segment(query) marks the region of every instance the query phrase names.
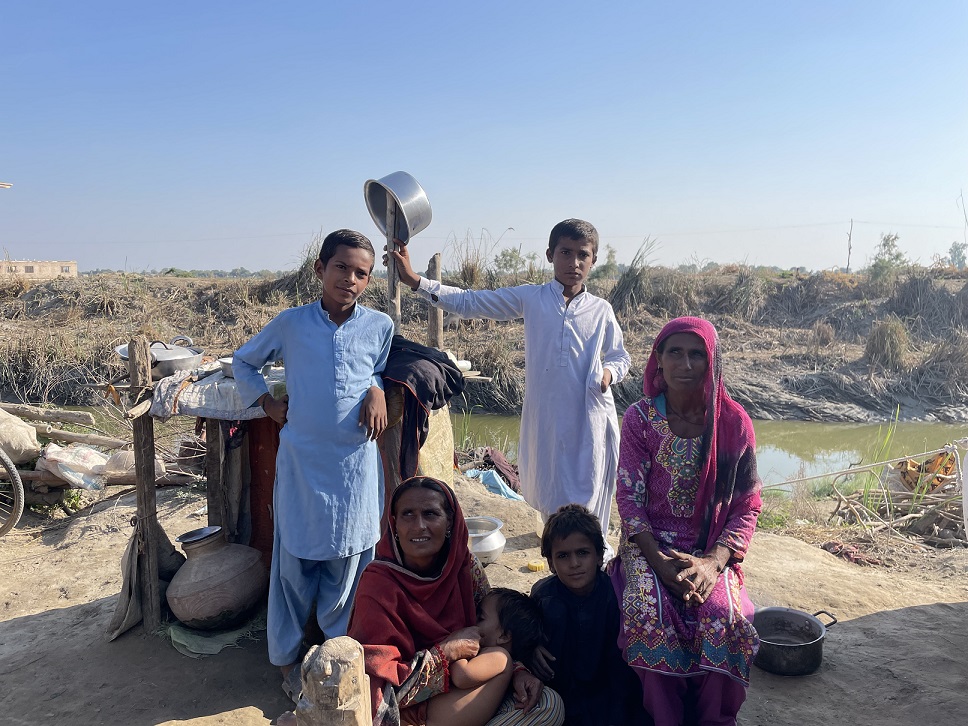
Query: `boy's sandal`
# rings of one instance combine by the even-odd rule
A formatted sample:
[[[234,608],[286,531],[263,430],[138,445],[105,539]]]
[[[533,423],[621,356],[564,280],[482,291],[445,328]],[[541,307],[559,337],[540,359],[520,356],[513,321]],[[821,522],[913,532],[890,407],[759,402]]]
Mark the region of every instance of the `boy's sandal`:
[[[286,694],[294,703],[298,703],[299,698],[301,694],[301,668],[298,663],[289,673],[283,681],[282,688]]]

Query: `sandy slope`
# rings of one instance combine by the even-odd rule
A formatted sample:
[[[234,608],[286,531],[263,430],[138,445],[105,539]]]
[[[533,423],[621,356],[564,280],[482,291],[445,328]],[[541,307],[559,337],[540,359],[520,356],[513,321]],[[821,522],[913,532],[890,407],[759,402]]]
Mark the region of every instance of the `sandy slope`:
[[[134,494],[52,526],[28,515],[16,530],[0,542],[0,724],[266,724],[287,707],[276,671],[266,662],[264,634],[216,656],[194,661],[179,654],[162,639],[143,635],[138,627],[111,644],[103,636],[121,583],[119,565],[134,508]],[[968,552],[939,553],[935,567],[914,572],[858,567],[794,539],[761,533],[755,537],[746,568],[748,586],[757,604],[831,610],[842,620],[828,634],[823,668],[814,676],[784,679],[754,669],[752,688],[739,723],[749,726],[772,724],[912,724],[929,712],[942,723],[968,724],[968,627]],[[467,514],[492,514],[505,520],[509,547],[501,560],[486,569],[493,584],[528,589],[537,576],[527,571],[527,561],[538,557],[533,510],[488,494],[469,482],[457,489]],[[180,489],[158,490],[160,521],[172,537],[200,525],[201,499]]]

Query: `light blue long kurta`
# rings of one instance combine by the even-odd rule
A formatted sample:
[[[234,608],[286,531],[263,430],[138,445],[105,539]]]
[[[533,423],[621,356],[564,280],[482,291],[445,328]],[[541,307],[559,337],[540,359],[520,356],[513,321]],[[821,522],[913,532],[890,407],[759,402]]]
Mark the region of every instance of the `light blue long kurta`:
[[[548,517],[564,504],[579,503],[593,511],[606,529],[616,480],[619,430],[612,389],[603,394],[600,386],[605,367],[611,370],[613,384],[623,380],[632,362],[623,345],[622,333],[609,302],[583,290],[566,306],[561,283],[555,280],[543,285],[525,285],[501,289],[466,291],[421,277],[419,293],[443,309],[467,318],[511,320],[523,317],[525,328],[525,373],[526,389],[522,412],[518,462],[523,494],[530,505]]]
[[[377,444],[367,440],[365,427],[359,425],[360,407],[370,386],[382,386],[381,374],[387,362],[394,327],[389,316],[357,304],[349,319],[337,327],[319,301],[283,311],[233,355],[233,372],[242,400],[252,405],[268,390],[260,369],[267,361],[284,360],[289,407],[286,425],[281,429],[273,500],[275,526],[288,553],[305,560],[329,560],[347,557],[367,550],[379,540],[383,500],[382,470]]]

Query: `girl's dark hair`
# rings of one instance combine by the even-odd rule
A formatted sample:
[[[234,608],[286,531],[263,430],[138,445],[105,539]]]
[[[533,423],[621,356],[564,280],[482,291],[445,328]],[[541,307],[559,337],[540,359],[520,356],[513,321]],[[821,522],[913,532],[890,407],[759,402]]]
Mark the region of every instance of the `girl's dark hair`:
[[[598,518],[582,505],[576,504],[569,504],[561,507],[546,521],[541,540],[541,555],[550,560],[552,553],[552,546],[554,541],[563,539],[574,533],[579,533],[588,537],[600,557],[604,556],[605,548],[604,538]]]
[[[530,666],[535,648],[545,643],[545,638],[542,613],[537,601],[522,593],[513,589],[498,587],[491,590],[485,598],[496,598],[496,609],[501,629],[511,637],[511,645],[510,652],[513,659]]]
[[[440,494],[444,502],[444,510],[451,522],[453,521],[454,511],[449,494],[449,489],[445,483],[432,477],[420,476],[415,476],[401,483],[394,491],[391,500],[390,513],[396,517],[396,509],[399,498],[406,491],[413,489],[428,489],[436,492]]]
[[[375,251],[369,239],[361,233],[347,229],[339,229],[326,236],[321,246],[319,254],[319,261],[325,266],[335,254],[338,247],[343,246],[365,250],[375,261]]]

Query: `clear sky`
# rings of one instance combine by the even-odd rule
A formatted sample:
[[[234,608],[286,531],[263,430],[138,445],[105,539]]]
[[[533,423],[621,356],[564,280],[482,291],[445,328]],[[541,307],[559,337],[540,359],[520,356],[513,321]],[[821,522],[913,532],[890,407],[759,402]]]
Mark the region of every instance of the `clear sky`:
[[[653,263],[716,262],[822,269],[846,264],[849,220],[854,219],[852,269],[867,263],[882,233],[896,232],[907,255],[926,264],[967,235],[960,196],[968,187],[968,6],[964,0],[757,2],[434,2],[54,1],[6,2],[0,10],[0,180],[14,185],[0,191],[0,244],[10,258],[75,259],[85,269],[217,268],[284,269],[296,266],[315,232],[350,226],[383,243],[364,206],[362,183],[400,169],[415,175],[429,195],[435,219],[410,247],[418,264],[454,239],[490,237],[528,252],[544,250],[551,226],[565,217],[587,218],[626,263],[647,236],[659,242]]]

